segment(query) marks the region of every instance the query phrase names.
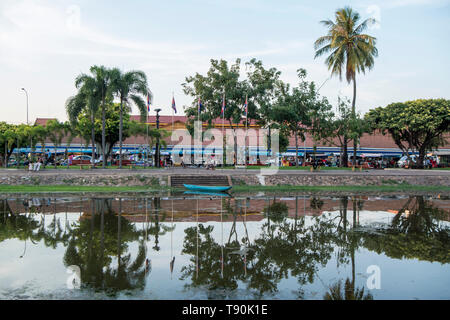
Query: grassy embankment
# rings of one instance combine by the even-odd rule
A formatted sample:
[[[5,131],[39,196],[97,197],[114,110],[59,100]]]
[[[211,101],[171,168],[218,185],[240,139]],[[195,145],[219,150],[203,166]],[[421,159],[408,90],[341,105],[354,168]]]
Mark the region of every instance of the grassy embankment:
[[[91,170],[93,167],[86,165],[75,165],[68,168],[64,166],[55,167],[58,170]],[[149,167],[137,166],[123,166],[122,170],[159,170],[163,170],[164,168]],[[353,167],[320,167],[320,171],[337,171],[335,170],[344,171],[351,171]],[[307,171],[311,170],[311,166],[303,167],[302,166],[298,167],[293,166],[291,167],[279,167],[278,170],[298,170]],[[271,167],[266,166],[249,166],[244,170],[254,170],[267,169]],[[27,171],[28,167],[21,166],[19,167],[13,166],[5,169],[7,170],[22,170]],[[438,170],[443,170],[447,171],[450,170],[450,167],[444,168],[423,169],[428,171],[431,170],[435,171]],[[41,170],[55,170],[54,166],[46,166],[45,168],[41,167]],[[105,169],[119,169],[118,166],[106,166]],[[229,170],[236,169],[234,166],[228,166],[223,169]],[[97,166],[98,170],[102,168],[101,164],[100,166]],[[222,169],[219,164],[216,169]],[[0,168],[0,170],[4,170],[5,168]],[[359,167],[354,170],[359,170]],[[362,170],[367,170],[366,168]],[[180,168],[179,166],[176,168]]]
[[[266,192],[358,192],[388,192],[392,193],[397,192],[419,192],[442,193],[450,193],[450,187],[440,186],[426,186],[402,184],[387,184],[379,186],[372,185],[368,186],[289,186],[285,185],[281,186],[257,186],[239,185],[233,186],[232,193],[267,191]],[[185,191],[185,189],[176,189],[167,187],[143,186],[136,186],[132,187],[128,186],[72,186],[68,185],[60,186],[28,185],[20,185],[14,186],[4,185],[0,185],[0,193],[125,193],[140,192],[179,191]]]

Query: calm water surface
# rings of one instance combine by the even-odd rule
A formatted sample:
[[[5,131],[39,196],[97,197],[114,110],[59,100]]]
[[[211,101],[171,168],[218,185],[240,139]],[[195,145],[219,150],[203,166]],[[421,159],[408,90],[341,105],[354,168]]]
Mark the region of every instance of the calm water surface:
[[[419,196],[385,197],[352,197],[266,196],[262,194],[249,197],[227,197],[192,195],[140,198],[14,198],[0,201],[0,299],[331,299],[450,299],[450,200]]]

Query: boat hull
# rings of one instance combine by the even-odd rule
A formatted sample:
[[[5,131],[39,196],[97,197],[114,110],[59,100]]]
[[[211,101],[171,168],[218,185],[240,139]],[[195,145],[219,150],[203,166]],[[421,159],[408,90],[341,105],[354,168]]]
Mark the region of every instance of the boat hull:
[[[229,186],[208,186],[192,185],[184,184],[184,187],[192,191],[214,192],[225,192],[231,189],[233,187]]]

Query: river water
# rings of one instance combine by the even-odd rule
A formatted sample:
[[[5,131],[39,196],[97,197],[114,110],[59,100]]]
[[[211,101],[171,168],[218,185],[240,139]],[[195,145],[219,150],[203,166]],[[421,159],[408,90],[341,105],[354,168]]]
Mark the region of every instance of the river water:
[[[334,197],[266,195],[223,197],[216,195],[180,195],[146,197],[139,195],[125,198],[83,197],[11,198],[0,201],[0,299],[277,299],[450,299],[450,199],[422,196],[338,196]]]

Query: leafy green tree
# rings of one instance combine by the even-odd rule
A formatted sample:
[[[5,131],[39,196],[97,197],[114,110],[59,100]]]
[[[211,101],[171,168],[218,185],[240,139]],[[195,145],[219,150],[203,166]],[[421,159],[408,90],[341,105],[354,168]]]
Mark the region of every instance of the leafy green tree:
[[[363,33],[371,23],[376,21],[371,18],[365,20],[359,24],[360,18],[360,14],[349,7],[345,7],[336,11],[334,21],[328,19],[320,22],[329,29],[327,35],[318,38],[315,42],[314,46],[316,51],[315,58],[329,53],[325,62],[332,74],[338,76],[342,81],[342,73],[345,72],[345,76],[348,83],[353,82],[353,94],[352,111],[354,118],[356,115],[356,73],[365,72],[372,69],[374,65],[374,58],[378,56],[378,51],[376,47],[376,38]],[[354,138],[354,150],[353,165],[356,165],[356,154],[357,140]]]
[[[237,59],[233,65],[229,66],[227,61],[211,59],[211,65],[206,76],[201,75],[197,73],[195,76],[186,77],[186,81],[183,85],[184,93],[194,98],[191,106],[185,110],[186,116],[189,118],[188,125],[192,126],[195,120],[207,122],[209,128],[213,126],[213,121],[218,118],[222,118],[229,123],[234,135],[234,150],[237,155],[237,137],[235,133],[236,125],[240,123],[242,118],[242,110],[248,90],[245,82],[239,80],[240,74],[240,66],[241,60]],[[205,109],[198,114],[198,99],[200,99]],[[225,99],[226,108],[224,114],[221,113],[223,101]],[[223,152],[224,157],[226,152]]]
[[[310,101],[308,110],[307,115],[308,122],[304,124],[308,127],[308,130],[313,140],[313,146],[314,160],[316,160],[317,145],[320,140],[324,130],[326,126],[326,122],[333,114],[331,110],[332,108],[326,97],[319,98],[317,91],[314,91],[315,87],[313,83],[311,84],[312,92],[316,92],[316,97]]]
[[[419,151],[419,158],[416,166],[422,169],[426,152],[445,144],[444,134],[450,132],[450,100],[440,99],[420,99],[418,100],[397,103],[393,103],[385,107],[380,107],[371,110],[365,115],[365,119],[372,130],[379,130],[383,134],[390,134],[397,146],[408,156],[410,151]]]
[[[320,140],[328,145],[336,145],[340,147],[340,167],[348,167],[348,143],[351,138],[352,134],[358,135],[358,132],[353,132],[359,122],[355,124],[355,118],[353,117],[351,108],[349,105],[349,99],[342,99],[338,97],[337,114],[330,113],[326,119],[324,119],[322,127],[320,131]],[[356,119],[360,119],[358,114]]]
[[[5,122],[0,122],[0,161],[6,166],[14,150],[20,146],[25,146],[29,145],[33,151],[38,141],[40,144],[41,142],[42,150],[44,150],[46,140],[48,135],[48,131],[45,127],[38,125],[34,126],[24,125],[26,124],[17,125],[9,124]]]
[[[298,138],[305,142],[305,133],[316,125],[317,125],[316,116],[323,117],[322,110],[317,108],[319,105],[318,96],[313,82],[309,82],[305,80],[307,73],[305,69],[301,69],[297,70],[300,81],[298,87],[294,87],[291,91],[289,84],[285,84],[279,83],[280,89],[278,93],[277,99],[269,113],[271,118],[278,123],[285,126],[288,130],[290,135],[294,136],[296,149],[296,166],[299,166],[298,155]],[[313,113],[315,110],[316,114]]]
[[[0,122],[0,149],[1,147],[0,153],[1,157],[0,162],[3,162],[5,167],[7,167],[8,162],[11,155],[14,149],[16,137],[16,126],[14,125],[8,124],[5,122]]]
[[[59,122],[58,120],[51,120],[47,123],[46,127],[48,135],[48,137],[53,144],[54,144],[55,150],[55,155],[57,149],[61,144],[64,137],[71,139],[70,137],[72,136],[70,128],[70,124],[68,123]],[[54,163],[54,167],[56,168],[56,160]]]
[[[273,120],[285,126],[288,130],[290,134],[294,136],[296,149],[296,166],[299,166],[298,155],[298,138],[300,137],[302,141],[304,141],[306,128],[303,124],[307,122],[307,107],[310,90],[310,88],[304,80],[306,76],[306,70],[302,69],[297,70],[300,81],[299,87],[294,87],[291,93],[289,84],[281,84],[281,89],[278,95],[278,98],[270,114]]]
[[[145,73],[141,71],[131,71],[124,73],[116,68],[111,71],[111,79],[112,90],[120,100],[120,115],[119,138],[119,168],[122,168],[122,153],[123,131],[123,120],[124,106],[128,112],[131,112],[131,103],[134,103],[138,108],[140,112],[142,122],[148,113],[145,101],[142,97],[148,94],[147,86],[147,79]]]
[[[36,142],[39,142],[41,145],[41,150],[43,153],[45,148],[47,137],[48,139],[48,132],[47,128],[43,126],[38,125],[32,127],[32,133],[34,144],[33,142],[32,148],[34,148],[36,144]]]
[[[245,75],[241,73],[241,60],[237,59],[231,66],[226,60],[216,60],[212,59],[210,68],[205,76],[197,73],[193,76],[188,76],[183,84],[184,93],[192,97],[194,102],[185,111],[188,120],[186,126],[188,131],[192,134],[194,130],[194,121],[199,120],[207,123],[207,127],[211,128],[215,119],[222,118],[222,107],[224,96],[226,107],[223,118],[230,126],[234,135],[234,151],[237,155],[237,140],[236,129],[245,117],[244,105],[246,97],[248,97],[248,116],[246,120],[254,119],[258,120],[261,124],[269,124],[271,120],[267,116],[267,112],[274,101],[278,87],[280,72],[274,68],[265,69],[261,61],[253,59],[246,63],[247,71]],[[200,115],[198,112],[198,100],[200,99],[204,107]],[[246,79],[240,80],[241,76],[246,76]]]

